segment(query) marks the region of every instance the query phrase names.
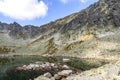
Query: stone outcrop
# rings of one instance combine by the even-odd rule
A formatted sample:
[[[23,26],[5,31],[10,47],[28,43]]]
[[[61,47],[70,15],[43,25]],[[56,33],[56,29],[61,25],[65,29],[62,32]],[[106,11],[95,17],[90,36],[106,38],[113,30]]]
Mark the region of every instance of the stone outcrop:
[[[70,76],[65,80],[119,80],[120,78],[119,71],[120,73],[120,61],[117,61],[119,62],[107,64],[101,67],[94,69],[90,69],[92,70],[85,71],[77,75]]]

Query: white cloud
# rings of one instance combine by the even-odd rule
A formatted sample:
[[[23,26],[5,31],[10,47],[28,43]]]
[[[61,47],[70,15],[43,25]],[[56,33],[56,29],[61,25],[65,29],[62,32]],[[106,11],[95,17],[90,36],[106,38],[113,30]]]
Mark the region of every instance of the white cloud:
[[[67,3],[71,1],[80,1],[82,3],[86,2],[88,0],[59,0],[62,2],[66,4]]]
[[[37,0],[0,0],[0,13],[5,14],[3,15],[8,16],[15,19],[26,20],[31,20],[35,18],[42,17],[43,17],[47,14],[48,8],[46,4],[42,1],[37,2],[39,1]]]

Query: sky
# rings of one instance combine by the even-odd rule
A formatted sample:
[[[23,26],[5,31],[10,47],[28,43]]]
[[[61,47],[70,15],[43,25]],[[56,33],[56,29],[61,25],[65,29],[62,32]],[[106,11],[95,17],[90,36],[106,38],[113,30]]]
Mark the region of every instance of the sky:
[[[31,25],[40,26],[44,24],[46,24],[52,21],[55,21],[57,19],[62,18],[71,14],[82,10],[83,9],[84,9],[95,2],[99,1],[97,0],[0,0],[0,21],[2,22],[9,23],[7,24],[11,23],[16,22],[22,25],[22,26],[27,25]]]

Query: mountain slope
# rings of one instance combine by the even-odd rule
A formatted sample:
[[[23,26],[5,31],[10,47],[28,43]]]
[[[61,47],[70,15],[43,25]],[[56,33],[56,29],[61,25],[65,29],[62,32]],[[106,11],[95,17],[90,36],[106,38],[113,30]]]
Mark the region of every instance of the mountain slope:
[[[28,44],[26,48],[32,53],[45,54],[66,55],[70,55],[89,56],[101,56],[109,54],[110,55],[114,54],[118,54],[120,51],[119,52],[120,46],[120,38],[119,34],[120,28],[120,1],[118,0],[101,0],[91,5],[87,8],[79,12],[73,14],[61,19],[55,21],[48,24],[44,25],[40,27],[43,31],[40,37],[36,40],[29,44]],[[110,54],[111,53],[113,54]]]
[[[87,8],[81,11],[70,15],[65,17],[49,23],[38,27],[30,25],[22,26],[15,22],[11,24],[0,23],[0,28],[1,34],[7,32],[7,35],[10,36],[8,37],[17,41],[20,40],[20,41],[23,45],[22,44],[21,48],[16,50],[17,53],[36,54],[60,55],[75,56],[96,56],[117,55],[117,57],[120,52],[120,27],[120,1],[118,0],[99,0],[99,1],[91,5]],[[9,43],[9,40],[5,42]],[[22,42],[21,40],[22,38]]]

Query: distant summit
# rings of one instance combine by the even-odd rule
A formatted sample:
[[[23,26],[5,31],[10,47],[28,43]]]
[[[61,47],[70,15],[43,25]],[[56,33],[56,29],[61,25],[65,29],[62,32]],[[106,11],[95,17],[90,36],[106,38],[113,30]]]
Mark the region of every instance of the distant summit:
[[[0,30],[3,32],[7,32],[9,35],[10,36],[15,39],[21,39],[22,38],[23,39],[34,38],[38,35],[40,35],[40,32],[38,31],[39,29],[39,27],[31,25],[22,26],[16,22],[14,22],[10,24],[0,22]]]

